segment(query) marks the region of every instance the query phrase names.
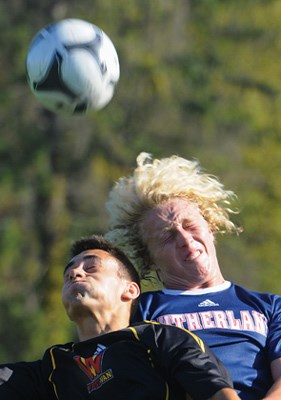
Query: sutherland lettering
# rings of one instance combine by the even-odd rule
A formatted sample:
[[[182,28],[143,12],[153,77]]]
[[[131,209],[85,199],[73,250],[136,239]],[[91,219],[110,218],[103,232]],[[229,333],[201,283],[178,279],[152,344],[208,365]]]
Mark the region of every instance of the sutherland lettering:
[[[257,311],[241,310],[239,318],[235,318],[233,311],[213,310],[208,311],[192,313],[163,315],[157,318],[157,322],[169,325],[173,325],[190,330],[190,331],[215,328],[220,329],[240,330],[245,331],[251,331],[259,333],[264,336],[266,336],[268,331],[267,320],[265,316]]]

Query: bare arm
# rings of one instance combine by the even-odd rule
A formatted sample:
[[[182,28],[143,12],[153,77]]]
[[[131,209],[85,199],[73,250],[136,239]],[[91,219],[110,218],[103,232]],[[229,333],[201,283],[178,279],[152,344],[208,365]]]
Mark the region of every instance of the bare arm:
[[[210,400],[236,400],[240,399],[240,398],[234,389],[229,388],[226,388],[219,390],[215,395],[210,398]]]
[[[271,364],[271,371],[274,382],[270,390],[269,390],[264,398],[264,400],[280,400],[281,398],[281,358],[279,358],[274,360]]]

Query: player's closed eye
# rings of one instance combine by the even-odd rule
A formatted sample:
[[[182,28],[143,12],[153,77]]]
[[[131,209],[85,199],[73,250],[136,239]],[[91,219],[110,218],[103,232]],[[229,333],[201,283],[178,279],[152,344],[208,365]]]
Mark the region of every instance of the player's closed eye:
[[[162,235],[161,240],[161,244],[165,244],[167,243],[175,237],[175,233],[177,233],[173,230],[169,230],[168,232],[168,230]]]
[[[98,269],[96,265],[88,265],[90,266],[87,266],[83,269],[87,272],[93,272]]]

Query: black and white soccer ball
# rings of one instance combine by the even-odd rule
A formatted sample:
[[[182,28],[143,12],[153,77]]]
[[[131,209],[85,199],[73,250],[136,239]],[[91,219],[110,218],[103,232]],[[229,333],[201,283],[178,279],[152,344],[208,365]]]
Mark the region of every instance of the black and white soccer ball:
[[[70,114],[77,113],[83,113],[90,109],[99,110],[106,106],[112,98],[120,76],[120,69],[118,57],[114,44],[104,31],[93,24],[79,19],[65,19],[56,23],[50,24],[39,31],[34,37],[27,52],[26,63],[27,80],[31,90],[41,104],[50,110],[58,113],[62,112]]]

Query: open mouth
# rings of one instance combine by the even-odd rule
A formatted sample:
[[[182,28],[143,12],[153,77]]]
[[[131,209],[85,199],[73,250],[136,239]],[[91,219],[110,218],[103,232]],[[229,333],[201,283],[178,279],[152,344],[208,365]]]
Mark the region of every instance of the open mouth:
[[[193,261],[198,258],[201,254],[201,251],[199,250],[195,250],[197,251],[193,251],[192,253],[189,253],[185,259],[185,261]]]

